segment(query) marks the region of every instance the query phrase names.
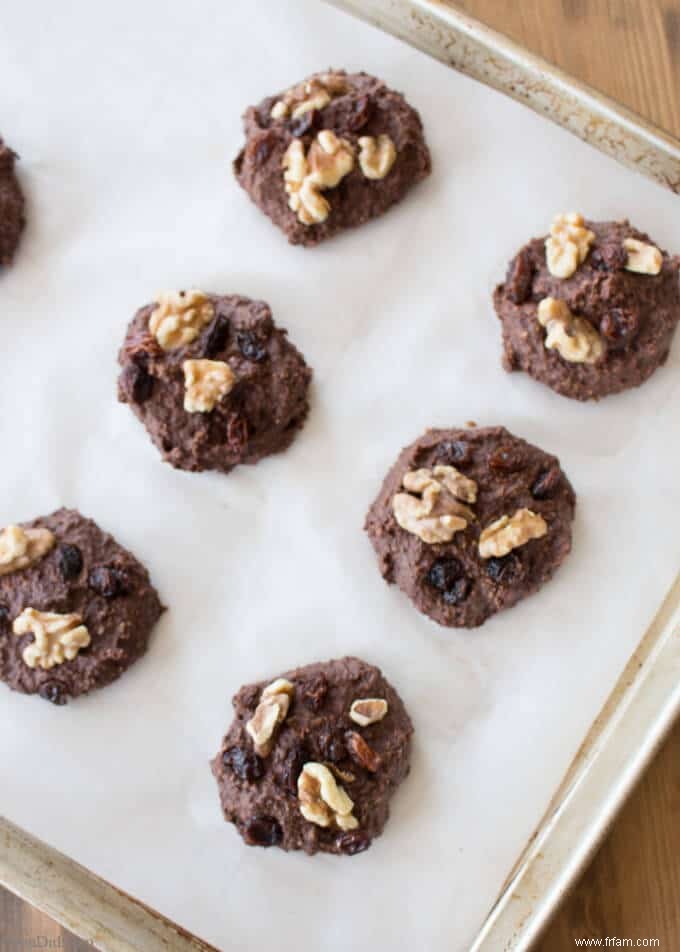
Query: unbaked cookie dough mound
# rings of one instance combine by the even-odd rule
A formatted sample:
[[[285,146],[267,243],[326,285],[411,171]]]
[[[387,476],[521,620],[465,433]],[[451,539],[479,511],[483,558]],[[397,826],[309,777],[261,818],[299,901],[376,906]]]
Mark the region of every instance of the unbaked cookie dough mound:
[[[342,70],[316,74],[248,109],[244,116],[246,143],[233,166],[238,181],[254,202],[286,236],[291,243],[312,246],[346,228],[358,226],[378,216],[403,198],[412,186],[430,174],[431,162],[419,115],[400,94],[388,88],[381,80],[364,73],[348,74]]]
[[[246,844],[256,846],[278,846],[286,850],[352,855],[364,851],[383,830],[389,816],[389,800],[409,770],[410,741],[414,728],[400,698],[378,668],[352,657],[297,668],[276,678],[242,687],[233,699],[235,718],[212,765],[226,821],[234,823]]]
[[[25,223],[24,214],[24,198],[15,173],[16,154],[6,145],[0,136],[0,266],[6,266],[11,264],[16,249]]]
[[[286,331],[275,326],[268,304],[236,295],[220,296],[196,290],[161,293],[155,302],[140,309],[131,322],[118,360],[122,367],[118,387],[119,400],[127,403],[142,422],[165,460],[177,468],[193,471],[216,470],[226,473],[239,463],[252,463],[288,447],[303,424],[308,411],[308,387],[313,373],[298,350],[289,342]]]
[[[553,574],[571,550],[571,529],[576,495],[556,458],[499,427],[459,429],[433,429],[405,448],[387,475],[380,492],[367,514],[365,528],[378,557],[380,570],[387,583],[396,583],[422,612],[441,625],[456,627],[477,627],[495,613],[509,607],[540,588]]]
[[[0,678],[16,691],[35,694],[57,705],[114,681],[145,652],[150,634],[163,609],[146,569],[135,557],[89,519],[74,510],[61,509],[48,516],[0,530]]]
[[[510,264],[505,282],[495,289],[494,304],[503,329],[503,364],[508,371],[523,370],[560,394],[580,400],[596,399],[640,385],[667,359],[680,312],[679,259],[658,248],[647,235],[631,226],[628,222],[591,222],[577,214],[557,215],[546,238],[534,239],[522,248]]]

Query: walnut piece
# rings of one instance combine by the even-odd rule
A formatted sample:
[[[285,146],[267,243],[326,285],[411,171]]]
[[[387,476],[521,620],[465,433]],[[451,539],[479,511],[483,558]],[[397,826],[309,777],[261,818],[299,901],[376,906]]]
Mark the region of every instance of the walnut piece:
[[[388,711],[388,704],[386,700],[379,698],[356,699],[351,705],[349,715],[350,719],[361,726],[367,726],[383,719]]]
[[[188,412],[211,412],[219,400],[230,393],[236,382],[236,376],[228,364],[224,362],[205,359],[190,359],[184,361],[182,365],[185,379],[185,386],[184,409]]]
[[[351,830],[357,828],[358,822],[352,813],[354,804],[343,788],[338,785],[332,772],[323,764],[311,761],[304,765],[297,782],[300,811],[305,819],[322,827],[328,827],[334,824],[341,830]]]
[[[525,508],[517,510],[511,517],[505,515],[492,523],[481,532],[478,547],[481,558],[502,557],[531,540],[540,538],[546,535],[548,530],[547,524],[543,517]]]
[[[282,162],[285,190],[289,197],[288,204],[302,224],[309,225],[320,223],[326,220],[330,211],[330,204],[321,193],[322,190],[334,188],[354,168],[354,155],[352,146],[347,140],[339,139],[331,130],[323,130],[315,137],[306,155],[302,139],[293,139],[285,153]]]
[[[374,750],[369,745],[361,735],[354,731],[348,731],[345,738],[348,750],[352,759],[371,773],[375,773],[380,769],[382,762],[380,755]]]
[[[623,244],[627,253],[626,270],[641,274],[656,275],[660,273],[663,263],[663,256],[661,252],[656,246],[642,242],[634,238],[625,238]]]
[[[604,345],[599,333],[587,320],[573,315],[565,302],[548,296],[539,303],[537,314],[538,321],[546,330],[545,348],[555,349],[564,360],[574,363],[595,363],[604,353]]]
[[[39,611],[29,607],[24,609],[14,621],[12,629],[16,637],[32,633],[35,640],[24,649],[22,657],[27,666],[33,669],[37,667],[44,669],[50,669],[56,665],[75,658],[81,648],[88,646],[91,640],[88,630],[82,623],[82,617],[78,614],[63,614]]]
[[[347,92],[348,86],[344,77],[337,74],[328,73],[298,84],[287,91],[282,98],[276,101],[270,111],[270,117],[276,120],[290,117],[296,118],[311,110],[320,110],[330,103],[333,98]]]
[[[397,156],[396,149],[392,140],[388,135],[382,134],[376,138],[371,136],[364,136],[357,139],[360,150],[358,158],[360,167],[365,177],[369,179],[383,179],[391,171]]]
[[[214,318],[214,306],[205,293],[199,290],[171,291],[159,293],[156,305],[149,318],[149,329],[163,350],[168,351],[187,345],[197,338],[200,332]]]
[[[473,512],[457,500],[461,499],[472,503],[476,501],[477,485],[451,466],[438,465],[431,469],[423,468],[405,473],[402,481],[403,487],[409,492],[395,494],[392,503],[395,518],[400,527],[416,535],[428,544],[450,542],[455,532],[465,529],[475,517]]]
[[[589,252],[591,244],[595,239],[595,234],[585,227],[583,216],[577,213],[559,214],[553,220],[550,230],[550,235],[545,242],[547,263],[548,269],[553,276],[561,278],[567,278],[573,275],[578,268],[585,260]]]
[[[287,716],[294,691],[294,684],[280,677],[263,689],[260,700],[252,718],[246,723],[246,730],[253,741],[256,753],[262,757],[268,756],[273,746],[274,733]]]
[[[55,536],[50,530],[43,528],[34,528],[24,529],[19,526],[11,525],[0,531],[0,576],[26,568],[43,558],[52,548],[55,543]]]

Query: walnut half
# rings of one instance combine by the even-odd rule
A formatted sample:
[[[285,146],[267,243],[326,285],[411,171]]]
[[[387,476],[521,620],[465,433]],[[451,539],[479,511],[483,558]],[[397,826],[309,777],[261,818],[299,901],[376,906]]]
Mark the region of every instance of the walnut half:
[[[367,726],[380,721],[385,717],[388,711],[388,705],[387,701],[381,698],[365,698],[355,700],[351,705],[349,715],[350,719],[361,726]]]
[[[286,91],[281,98],[275,102],[270,111],[270,117],[276,120],[291,117],[295,119],[307,112],[314,110],[320,110],[330,103],[333,98],[347,92],[348,86],[344,76],[332,73],[327,73],[302,82]]]
[[[210,412],[221,399],[230,393],[236,382],[236,376],[227,363],[205,359],[190,359],[184,361],[182,365],[185,381],[184,409],[189,413],[198,412]]]
[[[328,827],[334,824],[341,830],[355,829],[359,824],[352,812],[354,804],[343,788],[338,785],[332,772],[323,764],[311,761],[304,765],[297,782],[298,796],[302,816],[310,822],[322,827]]]
[[[449,542],[457,531],[463,530],[475,517],[473,512],[459,501],[475,502],[477,490],[476,483],[460,473],[452,466],[439,465],[431,469],[423,468],[405,473],[402,483],[406,493],[396,493],[391,502],[396,521],[403,529],[416,535],[424,542],[429,544]]]
[[[656,275],[660,273],[663,263],[663,255],[657,247],[634,238],[627,238],[622,242],[627,253],[626,270],[641,274]]]
[[[39,611],[30,607],[24,609],[14,621],[12,628],[14,635],[19,636],[32,633],[35,640],[24,649],[22,657],[29,668],[50,669],[56,665],[75,658],[81,648],[88,646],[91,640],[88,630],[82,623],[82,617],[78,614],[63,614]]]
[[[246,730],[253,741],[256,753],[262,757],[268,756],[272,749],[274,734],[287,715],[294,692],[294,685],[286,679],[279,678],[264,688],[261,694],[259,703],[252,717],[246,724]]]
[[[24,529],[19,526],[11,525],[0,531],[0,576],[26,568],[43,558],[53,547],[55,543],[55,536],[50,530],[43,528],[34,528]]]
[[[288,204],[292,211],[296,212],[298,220],[305,225],[319,224],[326,220],[330,211],[330,204],[320,192],[335,187],[354,168],[354,153],[351,145],[346,139],[339,139],[331,130],[321,130],[305,153],[302,139],[293,139],[287,149],[282,161],[285,190],[289,197]]]
[[[538,321],[546,330],[545,348],[555,349],[564,360],[573,363],[595,363],[604,353],[604,344],[598,332],[587,320],[573,315],[565,302],[548,296],[539,303],[537,314]]]
[[[595,239],[595,234],[585,227],[585,222],[583,216],[577,213],[558,214],[553,220],[550,230],[550,235],[545,242],[547,266],[552,275],[564,279],[572,276],[588,255],[591,245]]]
[[[548,530],[547,524],[543,517],[525,508],[516,511],[511,517],[506,515],[493,522],[481,532],[478,545],[480,557],[484,559],[495,557],[502,557],[531,540],[540,538],[546,535]]]
[[[376,138],[371,136],[359,137],[358,142],[360,150],[358,159],[361,170],[366,178],[378,180],[385,178],[392,168],[396,160],[397,154],[393,141],[388,135],[382,134]]]
[[[214,318],[214,306],[206,294],[199,290],[168,291],[158,294],[156,305],[149,318],[148,327],[162,349],[168,351],[187,345],[197,338],[200,332]]]

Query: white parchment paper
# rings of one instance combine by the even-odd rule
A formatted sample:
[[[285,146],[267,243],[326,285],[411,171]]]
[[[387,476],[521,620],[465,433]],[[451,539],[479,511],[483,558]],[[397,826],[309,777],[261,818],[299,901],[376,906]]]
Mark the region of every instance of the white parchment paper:
[[[577,209],[595,218],[629,216],[664,246],[680,251],[680,230],[674,198],[521,108],[317,1],[89,3],[24,1],[5,12],[0,39],[0,130],[19,153],[30,222],[15,266],[0,277],[0,433],[2,476],[0,525],[72,504],[97,520],[146,562],[168,608],[146,657],[108,689],[61,709],[0,688],[0,810],[13,820],[222,948],[302,950],[465,949],[673,577],[678,565],[678,345],[665,368],[640,390],[587,407],[558,397],[526,377],[501,371],[499,331],[489,296],[512,254],[528,236],[544,233],[554,212]],[[400,448],[428,427],[468,422],[499,423],[559,456],[579,495],[573,555],[543,592],[472,632],[439,629],[380,579],[362,524],[364,513]],[[411,775],[394,800],[390,826],[369,852],[351,859],[247,849],[221,817],[209,763],[231,718],[230,698],[241,684],[299,664],[354,652],[381,666],[402,694],[417,728]],[[227,476],[183,474],[163,465],[130,411],[115,401],[116,353],[131,313],[160,289],[186,286],[264,297],[315,369],[312,414],[289,452]],[[241,143],[240,114],[246,105],[328,65],[369,70],[404,92],[422,114],[434,161],[433,175],[384,219],[313,250],[291,248],[234,183],[229,164]]]

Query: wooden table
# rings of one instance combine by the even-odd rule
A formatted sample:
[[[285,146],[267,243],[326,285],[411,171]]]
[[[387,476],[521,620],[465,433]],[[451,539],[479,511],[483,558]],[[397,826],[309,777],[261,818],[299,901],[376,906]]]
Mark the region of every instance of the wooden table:
[[[457,5],[649,118],[680,138],[680,5],[670,0],[459,0]],[[534,952],[574,952],[576,938],[613,936],[629,939],[660,939],[659,949],[672,952],[680,948],[680,723],[674,730],[623,811],[595,859]],[[0,890],[0,952],[31,948],[59,948],[68,952],[85,952],[89,947],[67,934],[47,918]]]

